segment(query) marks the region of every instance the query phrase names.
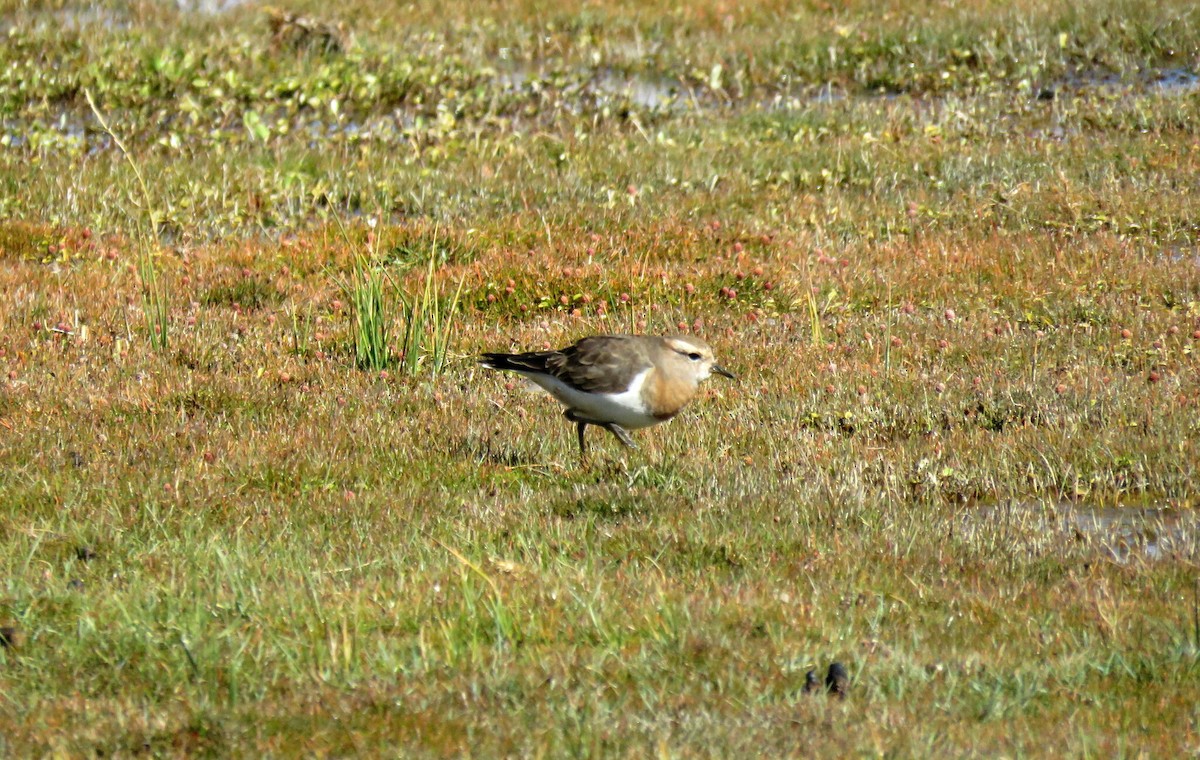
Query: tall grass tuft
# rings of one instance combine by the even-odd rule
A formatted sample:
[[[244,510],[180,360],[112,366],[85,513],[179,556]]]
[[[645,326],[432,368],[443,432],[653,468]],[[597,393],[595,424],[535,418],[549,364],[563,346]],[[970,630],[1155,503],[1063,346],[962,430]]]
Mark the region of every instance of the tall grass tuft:
[[[307,312],[302,316],[294,306],[287,310],[291,320],[292,349],[295,356],[305,356],[309,355],[312,339],[312,318],[311,313]]]
[[[141,283],[143,313],[151,345],[155,349],[163,353],[167,350],[169,342],[169,298],[165,288],[159,279],[154,254],[149,251],[143,251],[138,262],[138,270]]]
[[[404,372],[410,375],[417,375],[423,366],[430,374],[437,376],[445,369],[449,355],[449,348],[456,324],[460,296],[465,278],[461,278],[453,295],[448,301],[443,301],[434,280],[438,249],[436,239],[430,248],[423,286],[419,294],[401,293],[405,326],[401,347],[402,353],[401,365]]]
[[[423,282],[414,293],[397,287],[402,323],[397,356],[393,356],[388,344],[389,330],[389,316],[384,290],[385,280],[392,281],[377,257],[373,236],[370,255],[357,257],[349,282],[342,285],[352,305],[352,329],[357,365],[364,370],[382,370],[399,359],[401,372],[413,376],[424,373],[438,376],[448,366],[451,343],[457,324],[459,302],[465,278],[460,278],[452,297],[444,299],[434,277],[440,252],[436,238],[429,247]]]
[[[166,288],[159,279],[155,257],[162,247],[159,233],[160,215],[147,186],[140,168],[121,139],[111,127],[96,104],[89,90],[85,90],[84,94],[91,109],[100,125],[111,138],[131,167],[140,190],[142,205],[148,215],[148,220],[135,219],[135,225],[139,230],[138,238],[140,250],[137,268],[141,285],[143,313],[150,342],[153,348],[161,352],[166,351],[170,342],[168,337],[170,302]],[[153,247],[148,245],[147,238],[153,238]],[[149,234],[145,232],[143,224],[149,227]]]
[[[391,359],[387,340],[388,336],[387,312],[384,299],[384,274],[381,268],[372,264],[366,257],[359,256],[356,260],[348,290],[348,296],[352,304],[353,334],[357,365],[362,369],[378,371],[387,367]]]
[[[820,312],[814,295],[810,286],[806,291],[808,312],[809,316],[810,338],[811,345],[816,346],[822,345],[824,341],[822,328],[820,318]]]

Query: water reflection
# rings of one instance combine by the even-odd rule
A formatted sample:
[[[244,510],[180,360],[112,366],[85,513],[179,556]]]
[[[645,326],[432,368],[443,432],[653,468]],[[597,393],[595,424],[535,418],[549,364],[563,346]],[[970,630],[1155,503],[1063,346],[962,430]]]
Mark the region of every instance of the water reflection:
[[[967,515],[968,527],[979,529],[990,527],[1027,535],[1032,533],[1060,541],[1073,541],[1097,548],[1114,561],[1127,562],[1137,557],[1149,560],[1196,557],[1200,552],[1200,513],[1194,510],[1166,507],[1102,506],[1061,501],[1044,503],[1013,501],[973,509]]]

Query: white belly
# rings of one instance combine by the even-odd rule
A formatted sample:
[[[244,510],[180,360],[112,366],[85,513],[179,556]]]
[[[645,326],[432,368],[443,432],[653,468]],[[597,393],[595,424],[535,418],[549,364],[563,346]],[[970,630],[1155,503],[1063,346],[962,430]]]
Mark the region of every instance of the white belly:
[[[635,429],[647,427],[664,421],[649,413],[641,396],[641,389],[650,370],[646,370],[635,377],[627,390],[619,393],[592,394],[580,391],[551,376],[524,372],[519,373],[549,392],[560,402],[570,408],[577,410],[582,415],[600,422],[611,422],[627,429]]]

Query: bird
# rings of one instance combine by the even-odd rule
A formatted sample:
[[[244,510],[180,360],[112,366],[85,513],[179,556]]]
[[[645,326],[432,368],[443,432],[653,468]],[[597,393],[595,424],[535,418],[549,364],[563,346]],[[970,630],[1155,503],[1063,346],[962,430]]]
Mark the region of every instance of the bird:
[[[803,691],[806,694],[815,694],[820,688],[820,682],[815,669],[809,669],[805,676],[805,681]]]
[[[845,699],[849,689],[849,675],[847,670],[843,664],[839,662],[833,662],[829,667],[826,678],[826,686],[829,693],[834,696],[840,699]]]
[[[701,339],[689,336],[619,335],[596,335],[583,338],[563,349],[520,353],[483,353],[478,361],[486,368],[516,372],[543,388],[565,406],[564,416],[576,425],[581,458],[586,456],[585,428],[592,425],[608,430],[626,447],[637,448],[628,431],[662,423],[675,417],[697,393],[700,382],[715,374],[736,380],[735,375],[717,364],[712,348]]]

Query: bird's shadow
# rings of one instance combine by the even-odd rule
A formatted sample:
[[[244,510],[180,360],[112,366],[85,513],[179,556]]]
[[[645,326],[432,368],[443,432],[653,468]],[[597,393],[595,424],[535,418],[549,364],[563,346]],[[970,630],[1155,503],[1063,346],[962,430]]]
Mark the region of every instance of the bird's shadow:
[[[547,459],[541,447],[522,447],[502,438],[468,433],[453,440],[449,448],[452,456],[473,460],[481,465],[569,475],[572,481],[598,484],[622,482],[629,488],[650,488],[656,490],[671,490],[681,484],[680,464],[672,458],[661,456],[648,456],[640,450],[620,449],[613,452],[598,450],[590,451],[586,457],[571,456],[566,462],[554,457]]]
[[[544,466],[544,463],[525,451],[517,449],[508,444],[495,444],[490,437],[467,435],[458,439],[453,447],[453,453],[457,456],[473,459],[481,464],[489,464],[497,466],[515,468]]]

